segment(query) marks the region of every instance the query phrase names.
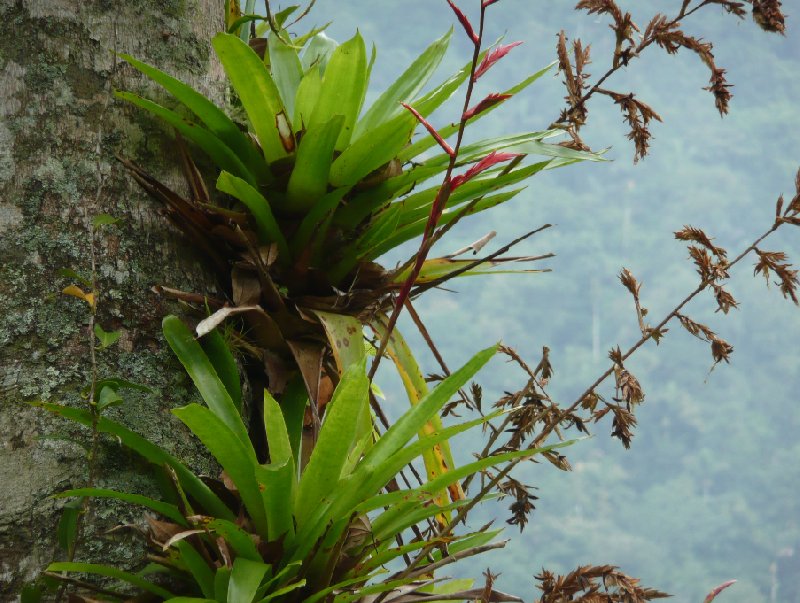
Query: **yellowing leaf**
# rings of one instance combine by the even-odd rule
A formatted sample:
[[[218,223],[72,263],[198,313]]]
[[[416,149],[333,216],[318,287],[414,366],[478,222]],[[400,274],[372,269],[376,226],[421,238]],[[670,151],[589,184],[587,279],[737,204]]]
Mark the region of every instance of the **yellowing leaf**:
[[[85,292],[78,287],[74,285],[70,285],[62,290],[62,294],[69,295],[80,299],[86,302],[90,307],[93,311],[95,308],[95,297],[94,292]]]

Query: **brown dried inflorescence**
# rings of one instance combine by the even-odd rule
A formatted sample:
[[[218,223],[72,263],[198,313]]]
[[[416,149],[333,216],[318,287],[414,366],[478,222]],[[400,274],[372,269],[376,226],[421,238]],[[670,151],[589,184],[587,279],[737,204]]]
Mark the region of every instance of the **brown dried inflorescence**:
[[[666,593],[653,589],[640,586],[638,579],[628,576],[612,565],[592,566],[579,566],[567,575],[558,575],[543,569],[535,578],[539,583],[538,588],[543,592],[537,603],[563,603],[568,601],[576,603],[641,603],[671,596]]]
[[[580,39],[574,41],[572,57],[568,51],[566,33],[562,30],[558,36],[557,51],[559,69],[564,75],[567,106],[553,125],[564,129],[571,139],[563,144],[575,148],[587,148],[579,136],[579,130],[586,123],[588,116],[587,100],[596,93],[607,95],[619,105],[630,128],[628,138],[635,143],[634,162],[647,155],[652,135],[647,126],[651,120],[662,121],[657,112],[630,92],[613,91],[603,87],[606,80],[622,67],[626,66],[651,45],[659,46],[671,55],[683,48],[695,53],[710,70],[709,85],[704,88],[713,94],[717,110],[723,115],[728,112],[732,96],[725,69],[716,65],[712,42],[686,33],[682,28],[684,20],[704,7],[716,5],[738,18],[746,16],[745,2],[734,0],[683,0],[677,14],[671,18],[659,12],[653,16],[642,33],[629,12],[623,12],[614,0],[579,0],[575,8],[591,15],[606,15],[611,19],[609,25],[616,38],[610,67],[593,85],[588,82],[590,75],[584,72],[584,67],[589,61],[589,46],[584,46]],[[766,31],[784,33],[784,17],[779,0],[746,0],[751,4],[754,19]]]

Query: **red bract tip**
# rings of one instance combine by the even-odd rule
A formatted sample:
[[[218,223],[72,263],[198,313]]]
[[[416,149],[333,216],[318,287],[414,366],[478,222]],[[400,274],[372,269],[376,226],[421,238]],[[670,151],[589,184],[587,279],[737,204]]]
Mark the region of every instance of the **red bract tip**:
[[[455,153],[451,146],[444,140],[438,132],[416,109],[405,103],[401,103],[402,106],[412,113],[417,120],[424,126],[440,146],[451,158]]]
[[[480,39],[476,34],[471,24],[464,13],[456,6],[452,0],[446,0],[456,15],[457,18],[467,34],[473,42],[476,45],[480,43]]]
[[[720,592],[737,582],[737,580],[730,580],[721,584],[712,590],[705,599],[703,603],[711,603]]]
[[[512,96],[511,94],[491,93],[474,106],[465,111],[461,120],[466,121],[479,114],[491,107],[506,100]]]
[[[491,5],[495,3],[500,0],[482,0],[482,2],[481,4],[484,9]]]
[[[460,185],[464,184],[480,173],[499,163],[512,160],[523,155],[518,153],[506,153],[494,151],[475,164],[464,173],[453,178],[451,182],[451,192],[456,190]]]
[[[501,45],[488,52],[476,70],[473,76],[473,81],[476,81],[498,61],[507,54],[513,48],[523,43],[521,41],[517,41],[506,45]]]

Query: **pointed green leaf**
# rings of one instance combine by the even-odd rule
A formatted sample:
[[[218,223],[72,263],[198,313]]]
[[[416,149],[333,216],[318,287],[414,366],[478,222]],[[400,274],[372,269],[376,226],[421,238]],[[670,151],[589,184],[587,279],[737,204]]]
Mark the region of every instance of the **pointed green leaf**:
[[[319,438],[301,478],[295,505],[295,515],[298,526],[302,526],[314,509],[321,505],[338,483],[349,452],[355,443],[358,417],[368,403],[368,384],[363,363],[352,364],[344,373],[327,408],[325,420],[320,431]]]
[[[212,411],[237,437],[241,443],[252,449],[248,433],[240,414],[210,361],[195,338],[183,322],[175,316],[171,315],[164,318],[162,322],[162,330],[169,345],[190,376],[205,402]]]
[[[346,194],[350,191],[352,187],[340,187],[323,196],[313,205],[305,216],[292,239],[290,248],[294,257],[299,257],[313,239],[324,239],[330,224],[330,218]]]
[[[497,346],[492,346],[479,352],[463,366],[439,383],[437,387],[430,392],[393,424],[364,458],[360,466],[365,471],[376,471],[378,467],[401,449],[432,417],[436,415],[458,390],[484,366],[497,352]]]
[[[305,385],[301,376],[297,374],[289,383],[282,397],[281,403],[280,407],[284,417],[287,433],[296,467],[300,467],[300,450],[302,438],[304,416],[306,407],[309,402]]]
[[[267,537],[269,542],[275,542],[283,538],[283,546],[291,546],[294,539],[294,523],[293,516],[295,500],[295,470],[294,461],[291,457],[280,463],[271,463],[267,465],[260,465],[255,468],[256,478],[261,491],[262,501],[267,520],[268,530]]]
[[[95,425],[99,432],[112,434],[126,446],[156,465],[166,465],[175,471],[182,487],[202,506],[205,513],[231,520],[235,519],[234,513],[212,492],[208,486],[179,461],[161,448],[123,426],[104,417],[100,417],[95,424],[95,417],[87,410],[74,408],[47,403],[37,403],[36,405],[54,413],[87,426]]]
[[[267,165],[251,141],[225,113],[206,97],[189,86],[152,66],[137,60],[126,54],[118,55],[141,72],[160,85],[197,116],[215,136],[231,149],[241,160],[250,172],[255,175],[259,182],[266,182],[270,181]]]
[[[354,37],[336,48],[333,52],[325,70],[318,100],[311,118],[311,123],[327,123],[336,115],[344,115],[344,122],[335,146],[336,150],[344,150],[349,144],[361,107],[366,86],[366,74],[367,66],[366,51],[363,39],[357,32]]]
[[[194,579],[195,583],[199,586],[204,597],[213,598],[215,594],[214,583],[214,573],[199,552],[186,540],[179,540],[173,545],[180,554],[180,560],[184,563]]]
[[[117,394],[116,390],[108,386],[100,389],[99,394],[97,397],[97,410],[101,412],[110,407],[123,403],[123,398]]]
[[[290,542],[294,535],[293,515],[296,483],[295,461],[283,413],[279,404],[265,388],[264,395],[264,422],[271,464],[256,467],[256,476],[260,486],[268,523],[270,541],[275,541],[288,532]]]
[[[438,386],[416,405],[411,408],[384,433],[366,454],[353,473],[348,476],[345,482],[336,487],[330,500],[316,497],[317,505],[303,526],[299,524],[296,542],[296,548],[292,553],[292,559],[304,559],[333,518],[347,516],[368,497],[374,495],[375,489],[365,490],[357,486],[365,483],[414,437],[417,433],[452,397],[496,352],[497,348],[493,346],[478,353],[461,368],[442,381]],[[348,487],[342,487],[346,483]]]
[[[294,106],[293,121],[293,127],[295,131],[299,132],[306,129],[311,122],[311,118],[318,101],[322,86],[322,79],[320,67],[315,66],[304,74],[298,87]]]
[[[100,325],[95,323],[93,331],[99,342],[99,349],[104,349],[114,344],[119,339],[121,335],[120,331],[106,332]]]
[[[247,182],[224,170],[219,176],[216,185],[218,190],[231,195],[238,199],[249,209],[255,220],[260,242],[265,243],[274,242],[278,245],[279,257],[285,262],[290,262],[290,255],[288,246],[281,229],[273,214],[269,203],[259,191]]]
[[[253,184],[257,181],[254,176],[243,163],[238,155],[216,136],[204,128],[153,102],[128,92],[115,92],[117,97],[130,102],[148,111],[173,127],[184,137],[197,145],[202,150],[221,168],[229,171]]]
[[[333,159],[334,147],[343,127],[345,119],[344,115],[336,115],[326,122],[313,121],[306,130],[300,142],[294,167],[288,183],[287,194],[289,208],[293,211],[306,211],[319,201],[326,194],[330,170]]]
[[[404,162],[414,158],[438,143],[430,136],[424,136],[416,142],[403,150],[397,158]],[[523,90],[551,69],[555,63],[551,64],[535,73],[516,85],[502,92],[501,94],[516,94]],[[438,103],[439,99],[433,94],[443,95],[444,89],[442,92],[434,91],[412,104],[424,117],[430,105]],[[457,132],[459,125],[455,123],[440,129],[439,134],[445,139]],[[499,103],[480,113],[469,120],[468,126],[487,115],[504,103]]]
[[[445,169],[439,165],[431,167],[418,166],[407,169],[401,174],[388,179],[377,185],[355,194],[349,200],[348,204],[338,210],[334,222],[346,229],[356,228],[364,219],[382,208],[386,207],[395,199],[409,192],[418,185],[438,175],[444,173]]]
[[[289,436],[281,407],[266,388],[264,391],[264,405],[263,410],[265,431],[269,448],[270,460],[273,463],[283,463],[294,458],[292,452]]]
[[[240,414],[242,407],[242,397],[240,377],[236,362],[232,353],[219,329],[214,329],[202,338],[202,347]]]
[[[63,552],[69,556],[71,555],[77,540],[79,525],[79,518],[83,510],[83,498],[66,503],[62,509],[61,516],[57,525],[56,535],[59,546]]]
[[[231,573],[231,569],[225,566],[218,568],[215,577],[215,598],[218,603],[221,603],[227,601],[228,591]]]
[[[361,259],[375,259],[405,242],[422,235],[427,223],[427,215],[424,215],[414,222],[400,226],[394,234],[387,238],[380,244],[361,256]],[[521,192],[525,188],[521,188],[489,196],[482,197],[466,215],[473,215],[501,204],[511,199]],[[439,226],[446,225],[456,218],[460,212],[460,208],[456,207],[444,211],[438,222]]]
[[[115,217],[108,214],[101,214],[96,216],[92,220],[92,224],[93,228],[96,228],[107,225],[112,225],[117,223],[121,220]]]
[[[188,525],[186,521],[177,506],[157,500],[141,495],[100,488],[88,487],[68,490],[54,495],[54,498],[61,498],[77,496],[80,497],[89,496],[99,498],[112,498],[135,505],[146,507],[162,515],[183,526]]]
[[[372,131],[369,136],[363,136],[353,143],[336,159],[331,167],[330,176],[330,183],[334,186],[354,185],[367,175],[395,158],[410,140],[417,123],[413,115],[407,113],[402,114],[379,126]]]
[[[238,557],[242,557],[254,561],[261,561],[262,559],[250,534],[234,523],[226,520],[217,518],[207,523],[206,526],[209,530],[223,538],[226,542],[233,550]]]
[[[258,464],[252,445],[249,440],[245,443],[239,440],[235,433],[212,411],[198,404],[193,403],[184,407],[171,410],[202,442],[224,469],[237,488],[244,504],[248,511],[259,534],[265,537],[267,533],[266,516],[263,508],[260,491],[255,476],[255,468]]]
[[[260,599],[258,603],[267,603],[272,600],[276,598],[281,597],[293,591],[303,587],[306,585],[306,579],[301,580],[293,583],[277,590],[271,593],[264,598]]]
[[[268,38],[269,66],[272,77],[280,94],[287,116],[294,116],[295,99],[300,82],[303,75],[303,70],[300,59],[295,48],[288,41],[288,35],[282,30],[283,40],[272,31]]]
[[[123,581],[154,594],[164,599],[168,599],[172,597],[172,593],[161,587],[141,578],[135,574],[123,571],[116,568],[99,564],[68,562],[56,562],[50,564],[46,570],[50,572],[76,572],[100,575]]]
[[[448,47],[453,30],[452,28],[445,35],[433,42],[375,102],[359,121],[355,129],[354,140],[366,134],[370,134],[373,129],[403,112],[400,102],[410,102],[421,90],[433,74],[440,63]]]
[[[425,259],[414,283],[422,284],[440,280],[475,263],[474,259],[458,259],[447,257]],[[503,259],[491,260],[479,263],[472,268],[458,274],[458,276],[535,273],[546,272],[547,270],[524,269],[510,270],[495,269],[496,267],[530,260],[526,258],[508,258],[507,261]],[[397,285],[401,285],[411,275],[412,266],[392,275],[391,282]]]
[[[304,73],[315,66],[319,68],[321,74],[323,74],[330,58],[333,53],[338,46],[337,42],[327,36],[324,32],[320,32],[312,37],[309,42],[303,55],[301,62]]]
[[[213,38],[212,43],[234,89],[237,93],[269,163],[286,156],[288,149],[293,149],[294,139],[290,129],[290,122],[284,108],[276,85],[260,57],[244,42],[231,34],[219,33]]]
[[[362,365],[366,354],[362,323],[356,318],[352,316],[321,311],[313,311],[322,324],[330,343],[339,373],[342,374],[354,364]]]
[[[227,591],[227,603],[251,603],[254,599],[259,586],[266,575],[269,568],[266,564],[252,561],[238,557],[234,562],[231,572],[230,579]]]

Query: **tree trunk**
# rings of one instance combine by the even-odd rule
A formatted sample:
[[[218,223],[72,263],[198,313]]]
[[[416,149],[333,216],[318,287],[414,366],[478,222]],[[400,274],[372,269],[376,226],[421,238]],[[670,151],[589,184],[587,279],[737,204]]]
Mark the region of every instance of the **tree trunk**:
[[[207,94],[222,96],[218,66],[211,64],[210,37],[223,26],[223,0],[0,0],[0,259],[0,532],[0,600],[9,600],[51,561],[65,556],[56,546],[55,529],[64,500],[47,497],[66,488],[85,486],[88,478],[87,453],[91,435],[28,404],[37,400],[87,407],[80,391],[91,381],[88,304],[60,292],[76,280],[58,275],[64,268],[91,275],[90,234],[92,217],[105,212],[121,220],[116,225],[99,228],[96,233],[97,321],[106,331],[119,330],[122,338],[111,348],[97,352],[98,377],[120,377],[150,386],[154,393],[130,395],[107,415],[189,460],[200,470],[210,469],[169,409],[186,401],[193,394],[189,382],[160,336],[160,323],[170,306],[150,290],[159,283],[191,291],[213,290],[213,282],[191,251],[114,159],[115,152],[134,159],[161,180],[182,189],[171,137],[152,118],[114,98],[113,89],[133,90],[151,97],[158,92],[113,53],[129,53],[183,79]],[[125,507],[97,502],[84,522],[90,533],[79,546],[76,560],[114,562],[137,559],[129,531],[104,536],[99,533],[110,526],[142,519]],[[97,486],[151,494],[154,488],[144,472],[137,472],[133,455],[112,441],[103,440],[96,468]]]

